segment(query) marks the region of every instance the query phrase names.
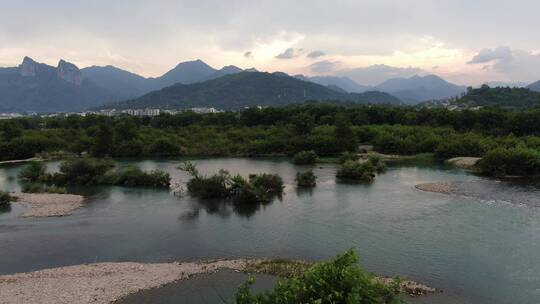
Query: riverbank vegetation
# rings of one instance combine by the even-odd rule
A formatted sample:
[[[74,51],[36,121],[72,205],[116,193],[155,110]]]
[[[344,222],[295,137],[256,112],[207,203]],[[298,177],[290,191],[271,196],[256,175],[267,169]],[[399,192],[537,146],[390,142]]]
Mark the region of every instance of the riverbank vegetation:
[[[177,167],[187,173],[192,177],[187,183],[187,189],[190,195],[204,199],[230,199],[237,204],[263,204],[271,202],[274,198],[282,196],[284,185],[283,180],[279,175],[266,173],[258,174],[250,174],[247,179],[239,175],[232,176],[227,170],[221,170],[215,174],[208,176],[203,175],[199,173],[194,164],[187,162]]]
[[[0,121],[0,160],[27,159],[39,153],[55,155],[60,151],[74,154],[89,153],[96,157],[167,157],[190,156],[229,156],[294,155],[303,151],[312,151],[320,157],[337,157],[345,152],[355,153],[359,143],[371,144],[377,152],[388,154],[411,155],[422,153],[432,153],[440,159],[462,156],[482,157],[491,151],[500,148],[508,149],[518,146],[534,150],[540,149],[540,108],[523,111],[511,111],[494,108],[483,108],[479,110],[450,111],[445,109],[420,109],[409,107],[363,106],[351,106],[324,103],[312,103],[279,108],[247,109],[242,111],[205,114],[186,112],[173,115],[165,114],[155,117],[109,117],[89,115],[85,117],[74,116],[41,118],[37,117],[15,119]]]
[[[252,279],[241,285],[238,290],[235,297],[238,304],[268,304],[281,303],[285,304],[308,303],[350,303],[383,304],[403,303],[400,296],[400,284],[398,279],[389,284],[384,283],[373,275],[362,270],[358,265],[358,259],[354,251],[350,250],[343,255],[339,255],[331,261],[318,263],[305,269],[301,274],[280,280],[272,291],[254,294],[251,291]]]
[[[497,176],[501,177],[508,176],[531,176],[540,175],[540,150],[529,148],[522,146],[510,148],[497,148],[486,153],[482,159],[478,162],[477,166],[481,173],[492,176]]]

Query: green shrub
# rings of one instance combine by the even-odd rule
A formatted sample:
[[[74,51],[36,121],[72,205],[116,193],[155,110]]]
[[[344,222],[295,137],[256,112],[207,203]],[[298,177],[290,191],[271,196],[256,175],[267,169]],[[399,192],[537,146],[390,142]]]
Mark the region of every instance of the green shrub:
[[[374,168],[377,173],[381,173],[385,172],[387,168],[386,163],[382,158],[381,156],[377,155],[372,155],[368,158],[367,162],[371,164]]]
[[[342,153],[339,159],[339,163],[342,164],[343,164],[348,161],[357,161],[359,160],[359,156],[357,153],[349,152],[348,151],[343,153]]]
[[[277,304],[317,303],[324,304],[338,303],[379,304],[393,304],[402,303],[399,293],[399,283],[395,283],[389,286],[376,279],[373,275],[362,270],[357,264],[358,259],[354,251],[350,250],[343,255],[339,255],[330,261],[318,263],[307,269],[302,275],[278,281],[274,290],[257,294],[251,294],[252,278],[240,286],[235,296],[237,304]]]
[[[44,163],[40,162],[30,162],[30,163],[23,167],[19,173],[18,175],[19,179],[20,179],[24,181],[35,182],[42,180],[44,178],[46,171],[46,166]]]
[[[25,183],[22,188],[22,192],[27,193],[48,193],[63,194],[67,194],[67,189],[64,187],[59,187],[52,185],[50,186],[38,183]]]
[[[15,200],[8,192],[0,191],[0,208],[4,208],[9,206],[11,202]]]
[[[317,154],[312,150],[308,151],[302,151],[294,155],[294,159],[293,160],[294,164],[299,165],[310,165],[315,164],[318,158]]]
[[[375,177],[375,168],[371,162],[347,161],[339,167],[336,176],[340,180],[346,182],[372,182]]]
[[[208,177],[204,176],[197,175],[193,177],[187,184],[187,190],[192,196],[201,198],[206,199],[223,198],[227,198],[231,196],[231,178],[229,173],[222,169],[219,173]]]
[[[317,176],[313,173],[313,169],[305,172],[299,172],[296,174],[296,178],[297,186],[301,188],[311,188],[316,186],[316,182]]]
[[[282,178],[275,174],[251,174],[248,180],[239,175],[232,177],[227,170],[221,170],[217,173],[208,177],[200,175],[197,169],[192,163],[187,162],[178,167],[178,168],[189,173],[192,177],[187,184],[187,189],[191,196],[206,199],[223,199],[232,198],[235,203],[243,204],[254,203],[263,203],[270,202],[273,198],[282,194],[284,186]]]
[[[106,172],[115,167],[113,160],[103,159],[79,158],[65,161],[60,164],[60,172],[55,174],[49,175],[48,182],[61,185],[69,184],[80,185],[84,185],[99,184],[103,183],[103,178]]]
[[[540,151],[534,149],[530,149],[522,147],[517,147],[513,148],[498,148],[490,151],[476,164],[481,173],[493,176],[519,175],[522,176],[535,175],[540,174]]]
[[[154,170],[150,172],[146,172],[135,166],[126,166],[118,170],[107,172],[104,177],[104,183],[121,186],[132,187],[140,186],[149,187],[170,187],[170,176],[168,173],[158,170]]]
[[[284,184],[282,179],[279,175],[275,174],[261,173],[263,174],[253,174],[249,176],[249,183],[255,187],[255,188],[260,189],[264,192],[273,195],[281,194],[284,188]]]

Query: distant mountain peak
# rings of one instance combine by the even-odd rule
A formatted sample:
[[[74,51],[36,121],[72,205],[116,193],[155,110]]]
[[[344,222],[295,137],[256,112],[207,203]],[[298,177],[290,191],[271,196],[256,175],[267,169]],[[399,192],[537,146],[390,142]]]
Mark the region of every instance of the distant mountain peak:
[[[57,73],[58,77],[70,83],[77,85],[81,85],[83,77],[81,72],[77,66],[73,64],[62,59],[61,59],[58,64],[57,69]]]
[[[219,71],[230,73],[235,73],[243,71],[242,69],[234,65],[227,65],[229,66],[225,66]]]
[[[409,78],[395,78],[389,79],[375,87],[376,90],[392,94],[409,104],[414,104],[425,101],[443,99],[457,96],[465,92],[465,87],[455,85],[434,74],[429,74],[427,75],[415,75]]]
[[[36,76],[39,64],[31,58],[27,56],[25,56],[20,66],[19,67],[19,71],[22,76],[28,77],[32,77]]]

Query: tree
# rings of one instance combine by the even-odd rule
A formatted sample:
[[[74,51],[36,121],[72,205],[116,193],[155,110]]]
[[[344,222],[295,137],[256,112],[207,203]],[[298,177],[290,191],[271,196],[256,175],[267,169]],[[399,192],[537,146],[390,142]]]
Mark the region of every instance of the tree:
[[[338,113],[335,117],[335,136],[338,148],[341,151],[352,151],[350,152],[356,151],[358,145],[358,141],[352,129],[352,126],[349,117],[344,113]]]
[[[315,124],[313,116],[307,113],[301,113],[297,115],[296,115],[292,118],[292,122],[294,126],[295,132],[299,135],[305,135],[311,133],[312,130]]]
[[[100,125],[95,138],[94,143],[92,147],[92,154],[95,156],[104,156],[111,155],[113,147],[113,138],[114,134],[112,128],[105,124]]]

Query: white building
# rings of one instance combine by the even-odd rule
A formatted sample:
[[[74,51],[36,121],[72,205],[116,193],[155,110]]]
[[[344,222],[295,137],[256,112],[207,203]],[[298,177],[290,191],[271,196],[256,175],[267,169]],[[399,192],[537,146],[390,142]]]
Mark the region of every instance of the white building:
[[[132,116],[159,116],[160,114],[160,109],[156,109],[149,108],[145,109],[130,109],[122,111],[122,113],[125,113]]]

